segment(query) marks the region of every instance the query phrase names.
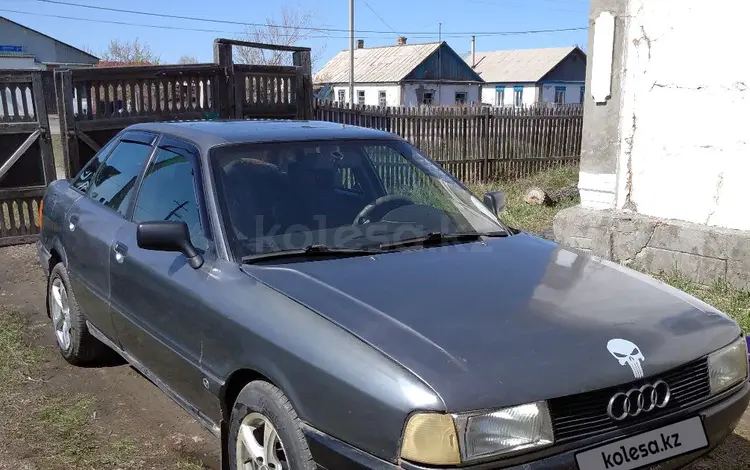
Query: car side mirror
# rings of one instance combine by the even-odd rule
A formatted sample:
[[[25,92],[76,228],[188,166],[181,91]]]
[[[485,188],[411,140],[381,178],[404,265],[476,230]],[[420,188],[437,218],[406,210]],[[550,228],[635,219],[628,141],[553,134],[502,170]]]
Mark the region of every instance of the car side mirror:
[[[505,207],[506,202],[504,193],[502,191],[486,192],[483,199],[483,203],[496,215]]]
[[[138,223],[136,237],[138,247],[147,250],[180,252],[184,254],[189,264],[192,268],[197,269],[201,267],[203,263],[203,258],[191,242],[188,228],[186,223],[181,221],[151,221]]]

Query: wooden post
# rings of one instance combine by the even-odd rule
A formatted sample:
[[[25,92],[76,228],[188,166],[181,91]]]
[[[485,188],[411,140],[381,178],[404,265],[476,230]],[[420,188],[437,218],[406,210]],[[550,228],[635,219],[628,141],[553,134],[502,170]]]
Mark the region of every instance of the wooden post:
[[[484,160],[482,170],[482,182],[487,183],[489,176],[489,163],[490,141],[490,123],[491,119],[490,108],[484,108],[484,116],[482,136],[482,152],[484,156]]]
[[[217,94],[219,114],[221,118],[232,118],[236,116],[236,108],[242,103],[236,103],[234,91],[233,45],[214,40],[213,47],[214,62],[222,68],[222,72],[220,77],[221,81],[218,85],[217,90]],[[240,108],[240,114],[242,113]]]
[[[80,161],[78,142],[75,132],[75,118],[73,108],[73,101],[72,70],[55,71],[56,80],[58,87],[57,89],[61,128],[60,132],[65,162],[65,170],[68,177],[74,176],[82,166]]]
[[[54,162],[54,157],[52,152],[51,135],[42,80],[41,72],[34,72],[32,75],[32,88],[34,112],[37,121],[42,132],[39,141],[40,154],[42,161],[42,167],[44,175],[44,183],[48,184],[56,179],[56,172]]]
[[[302,83],[297,85],[297,89],[302,91],[302,96],[298,95],[298,109],[297,114],[303,119],[312,119],[312,103],[313,99],[312,84],[312,75],[311,52],[307,50],[293,52],[293,66],[301,67]],[[298,73],[298,79],[300,74]],[[300,107],[302,108],[300,112]]]

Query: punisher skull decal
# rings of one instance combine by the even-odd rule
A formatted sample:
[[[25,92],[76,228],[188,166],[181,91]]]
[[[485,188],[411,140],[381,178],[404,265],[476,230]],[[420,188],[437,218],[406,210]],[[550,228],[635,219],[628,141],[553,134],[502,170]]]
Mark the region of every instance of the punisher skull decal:
[[[644,374],[641,362],[645,360],[645,358],[638,346],[627,340],[616,338],[608,341],[607,348],[614,358],[617,359],[621,366],[629,365],[636,379],[643,378]]]

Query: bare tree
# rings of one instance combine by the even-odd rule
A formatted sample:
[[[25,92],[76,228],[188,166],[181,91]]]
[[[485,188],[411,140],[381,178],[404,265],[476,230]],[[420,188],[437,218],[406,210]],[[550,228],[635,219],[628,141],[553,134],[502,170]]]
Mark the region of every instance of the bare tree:
[[[182,55],[178,60],[177,64],[196,64],[198,63],[198,59],[194,56]]]
[[[132,41],[122,41],[118,39],[111,40],[107,49],[102,55],[102,59],[108,61],[121,62],[127,64],[160,64],[160,58],[152,52],[150,46],[146,43],[141,43],[137,37]]]
[[[245,41],[288,46],[301,45],[312,36],[321,34],[316,25],[315,15],[309,10],[291,9],[284,7],[279,18],[266,17],[265,26],[246,27],[245,33],[238,38]],[[236,47],[234,60],[239,63],[265,65],[292,65],[292,53],[283,51],[272,51],[254,48]],[[325,51],[325,46],[312,51],[311,58],[313,70],[317,61]]]

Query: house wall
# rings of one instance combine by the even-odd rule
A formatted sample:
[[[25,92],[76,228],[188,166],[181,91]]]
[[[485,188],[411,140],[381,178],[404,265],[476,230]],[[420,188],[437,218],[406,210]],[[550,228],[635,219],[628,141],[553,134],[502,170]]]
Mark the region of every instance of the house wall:
[[[427,81],[431,80],[454,81],[481,81],[480,77],[475,72],[451,47],[444,43],[423,62],[416,67],[403,80],[407,82],[412,81]]]
[[[566,88],[565,99],[565,104],[581,104],[581,89],[584,85],[584,82],[570,83],[543,82],[541,85],[542,94],[542,98],[541,102],[546,103],[554,103],[556,88],[563,86]]]
[[[538,92],[537,85],[533,83],[525,83],[521,84],[515,83],[486,83],[482,85],[481,98],[482,103],[496,106],[496,86],[505,86],[504,101],[503,106],[514,106],[514,87],[520,85],[524,86],[523,97],[523,104],[526,106],[531,106],[536,104]]]
[[[28,29],[0,17],[0,44],[7,45],[14,45],[23,46],[24,52],[35,56],[37,62],[67,63],[74,64],[94,64],[98,62],[96,58],[90,56],[76,49],[37,32]]]
[[[733,2],[731,12],[699,0],[630,0],[620,3],[610,0],[594,0],[591,15],[594,20],[603,12],[612,12],[615,17],[614,59],[611,76],[605,79],[612,85],[611,97],[596,104],[587,92],[580,182],[582,206],[594,209],[622,209],[646,215],[732,229],[750,230],[750,217],[747,205],[747,178],[750,173],[750,142],[747,123],[750,112],[750,69],[745,60],[727,60],[726,55],[715,53],[729,45],[742,43],[750,10],[749,2]],[[596,50],[593,31],[590,35],[589,50]],[[698,34],[711,24],[710,35]],[[600,59],[590,55],[590,64]],[[612,55],[611,48],[601,51]]]
[[[425,83],[407,83],[403,84],[404,90],[403,106],[417,106],[422,103],[418,96],[422,94],[422,90],[433,92],[433,105],[455,105],[455,96],[456,92],[462,92],[467,93],[467,104],[475,103],[479,102],[480,85],[468,83],[464,84],[440,84],[427,82]]]
[[[365,105],[379,106],[379,91],[386,91],[386,106],[401,106],[401,88],[399,84],[355,84],[354,89],[354,103],[357,104],[358,91],[362,90],[365,91]],[[333,95],[332,99],[339,102],[339,90],[343,90],[345,96],[344,103],[349,103],[349,89],[348,84],[344,85],[335,85],[333,88]]]
[[[585,81],[586,73],[586,55],[577,50],[575,50],[559,63],[543,77],[540,81],[581,82]]]
[[[0,70],[15,70],[42,69],[45,67],[35,63],[34,58],[18,57],[0,57]]]

